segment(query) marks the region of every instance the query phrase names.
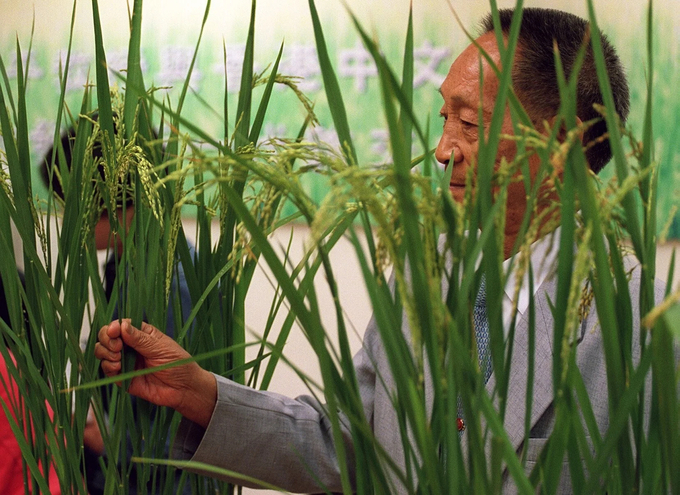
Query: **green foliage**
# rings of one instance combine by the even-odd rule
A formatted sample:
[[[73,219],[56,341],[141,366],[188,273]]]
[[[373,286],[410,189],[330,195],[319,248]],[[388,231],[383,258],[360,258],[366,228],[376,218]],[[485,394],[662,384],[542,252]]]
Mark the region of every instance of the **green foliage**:
[[[431,153],[412,157],[411,134],[427,149],[428,133],[413,110],[413,26],[409,16],[400,81],[377,45],[355,18],[355,26],[377,66],[392,155],[392,167],[368,168],[358,163],[339,85],[328,56],[323,29],[313,0],[309,4],[327,100],[341,145],[340,151],[302,141],[306,127],[315,121],[309,101],[299,98],[309,112],[296,141],[272,140],[268,149],[258,142],[275,83],[293,84],[277,73],[283,46],[267,76],[253,74],[256,5],[253,0],[237,109],[230,119],[225,91],[223,139],[215,138],[181,116],[191,69],[178,102],[158,101],[155,88],[146,88],[140,65],[142,0],[134,1],[124,94],[110,87],[97,3],[93,0],[96,62],[96,106],[87,87],[76,119],[63,104],[69,59],[63,68],[58,121],[77,123],[71,169],[60,166],[59,130],[54,131],[55,155],[51,169],[59,178],[65,197],[37,204],[33,199],[21,47],[17,44],[17,88],[11,88],[0,58],[0,124],[4,145],[0,216],[0,270],[11,314],[0,330],[7,344],[0,351],[22,394],[19,403],[2,403],[23,450],[26,489],[48,493],[47,479],[37,467],[53,463],[64,493],[85,493],[81,475],[83,432],[91,405],[106,446],[107,493],[128,493],[128,476],[135,469],[140,492],[152,487],[162,493],[176,493],[175,469],[193,464],[163,460],[166,436],[180,420],[172,411],[132,402],[122,387],[108,387],[114,380],[98,380],[98,363],[94,358],[95,330],[81,348],[81,327],[101,328],[117,313],[165,329],[168,312],[174,314],[174,336],[207,370],[266,390],[295,321],[311,343],[321,371],[323,391],[311,390],[326,406],[344,493],[392,493],[396,483],[407,493],[498,493],[507,475],[522,493],[555,493],[565,458],[575,491],[585,493],[677,492],[680,488],[680,424],[677,389],[678,299],[669,280],[666,301],[655,309],[656,171],[652,151],[653,80],[650,76],[642,145],[626,156],[611,98],[592,1],[588,2],[597,70],[605,98],[603,114],[610,130],[618,190],[599,189],[588,170],[575,119],[575,73],[567,79],[556,56],[562,105],[557,120],[570,130],[563,142],[557,139],[557,126],[548,136],[534,130],[511,89],[510,71],[499,71],[499,91],[488,135],[481,137],[474,196],[469,187],[464,205],[452,201],[447,178],[434,172]],[[516,313],[506,336],[502,316],[503,289],[511,269],[519,279],[535,270],[528,253],[546,218],[533,215],[540,191],[527,181],[528,157],[533,152],[542,159],[537,182],[554,176],[554,164],[565,167],[563,181],[555,185],[559,199],[550,228],[561,227],[551,334],[554,428],[534,467],[527,471],[526,450],[517,451],[504,427],[510,395],[510,375],[518,318]],[[393,398],[404,454],[403,467],[378,443],[364,411],[329,253],[343,235],[354,243],[394,383]],[[600,432],[576,357],[580,321],[595,301],[607,372],[609,428]],[[259,259],[265,261],[278,285],[256,359],[246,362],[246,297]],[[92,229],[104,211],[113,212],[128,198],[134,202],[134,218],[108,214],[112,236],[117,276],[111,299],[107,302],[99,273]],[[502,263],[506,189],[517,173],[524,173],[529,205],[515,247],[517,254],[508,270]],[[486,280],[494,379],[489,390],[479,368],[471,311],[483,276]],[[267,236],[292,220],[307,222],[313,237],[302,260],[291,268],[288,248],[281,252]],[[535,383],[536,305],[545,301],[529,300],[524,441],[529,438]],[[321,271],[333,295],[338,347],[334,347],[321,318],[314,281]],[[628,292],[629,269],[622,252],[628,240],[642,267],[640,298]],[[301,186],[306,173],[325,176],[329,195],[318,205]],[[234,491],[234,487],[182,473],[181,480],[199,493]],[[501,54],[502,66],[509,67],[518,47],[519,9]],[[494,166],[500,140],[516,138],[518,151],[515,161]],[[180,216],[189,209],[196,211],[196,250],[188,241]],[[189,288],[192,310],[185,315],[174,284],[181,271]],[[277,342],[266,342],[277,313],[289,307]],[[513,109],[515,137],[500,135],[506,107]],[[9,223],[14,222],[23,242],[22,253],[14,252]],[[133,353],[126,350],[124,380],[136,376]],[[634,312],[645,317],[639,344],[635,344]],[[460,406],[466,419],[465,443],[456,428]],[[254,86],[266,85],[253,118]],[[21,284],[15,268],[20,257],[25,267],[25,285]],[[194,55],[194,62],[211,4],[208,0]],[[216,475],[254,481],[214,468]],[[135,453],[130,465],[125,452],[129,441]],[[295,214],[282,216],[286,204],[294,206]],[[58,252],[51,253],[50,238],[57,238]],[[213,239],[212,222],[219,224],[219,238]],[[102,149],[101,159],[91,154],[95,145]],[[651,2],[648,43],[652,40]],[[404,318],[411,332],[401,332]]]

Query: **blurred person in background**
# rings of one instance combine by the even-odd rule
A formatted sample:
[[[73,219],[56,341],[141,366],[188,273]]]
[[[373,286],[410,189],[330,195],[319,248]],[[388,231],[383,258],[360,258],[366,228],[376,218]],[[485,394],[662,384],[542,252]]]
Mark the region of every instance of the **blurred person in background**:
[[[107,252],[108,256],[103,266],[103,280],[106,299],[110,300],[116,287],[122,287],[117,282],[117,270],[125,276],[127,272],[118,265],[124,249],[122,237],[115,234],[111,228],[110,214],[102,198],[97,206],[101,212],[92,230],[96,249]],[[102,434],[90,407],[84,431],[85,469],[87,484],[90,495],[103,495],[106,481],[105,474],[101,468],[99,460],[106,455]],[[61,136],[60,149],[50,149],[44,157],[40,170],[40,174],[46,186],[52,190],[54,195],[64,201],[65,197],[59,172],[65,166],[69,171],[72,165],[73,149],[76,137],[77,124],[68,128]],[[180,263],[172,281],[171,295],[168,307],[165,331],[170,338],[174,338],[175,326],[174,306],[178,294],[181,307],[181,315],[188,316],[191,310],[192,304],[183,269]],[[133,222],[135,209],[132,194],[126,194],[124,202],[121,197],[116,198],[118,203],[115,214],[119,223],[129,229]],[[96,162],[96,170],[94,180],[104,180],[104,164],[101,146],[96,140],[91,145],[91,158]],[[129,481],[129,494],[135,495],[137,491],[136,471],[133,469]],[[127,448],[127,458],[131,458],[133,454],[132,443],[128,437]],[[102,395],[105,409],[109,410],[108,393]],[[150,415],[152,425],[157,415],[157,408],[152,408]],[[169,436],[166,441],[165,453],[169,453]],[[137,402],[133,399],[133,411],[137,414]],[[114,308],[113,318],[118,318],[118,307]],[[186,483],[184,493],[188,495],[191,489]],[[97,122],[97,114],[93,114],[92,121]],[[177,479],[181,475],[181,471],[177,470]],[[56,166],[52,170],[53,161]],[[122,184],[123,188],[130,184]]]
[[[24,420],[27,416],[25,412],[18,386],[10,373],[6,359],[14,360],[11,351],[3,349],[0,353],[0,405],[5,406],[0,408],[0,495],[25,495],[23,457],[19,444],[12,428],[11,421],[5,410],[9,411],[13,421],[18,421],[16,411],[21,411],[20,415]],[[10,328],[10,314],[3,281],[0,276],[0,334],[4,338],[0,338],[0,345],[5,346],[5,325]],[[61,493],[58,479],[54,467],[50,465],[48,482],[51,493],[57,495]],[[20,282],[23,282],[23,276],[19,271],[18,275]],[[28,482],[31,483],[31,477],[27,476]],[[51,410],[47,407],[51,418]],[[41,473],[44,467],[40,466]]]

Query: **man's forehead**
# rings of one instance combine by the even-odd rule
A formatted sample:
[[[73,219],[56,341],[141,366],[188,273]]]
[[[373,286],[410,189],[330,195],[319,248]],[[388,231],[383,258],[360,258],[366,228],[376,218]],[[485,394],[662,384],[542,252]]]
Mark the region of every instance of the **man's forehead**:
[[[459,107],[466,106],[477,110],[481,104],[484,115],[492,115],[498,83],[494,70],[481,53],[480,48],[485,51],[497,65],[500,59],[495,36],[491,33],[487,33],[476,40],[477,46],[470,44],[456,59],[453,63],[446,78],[439,89],[440,93],[445,101],[445,105],[451,105]],[[482,93],[480,96],[480,84],[483,84]]]
[[[479,74],[480,66],[485,73],[494,71],[488,59],[492,60],[494,65],[500,68],[501,64],[501,58],[497,43],[497,39],[493,33],[486,33],[475,40],[466,47],[453,62],[452,67],[457,64],[476,74]]]

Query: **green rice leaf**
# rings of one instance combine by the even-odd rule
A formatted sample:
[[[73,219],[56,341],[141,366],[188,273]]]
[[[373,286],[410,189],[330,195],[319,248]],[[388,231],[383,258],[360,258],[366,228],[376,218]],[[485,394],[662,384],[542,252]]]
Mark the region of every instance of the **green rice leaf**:
[[[350,132],[349,124],[345,107],[337,78],[331,62],[321,24],[314,0],[309,0],[309,4],[320,67],[328,104],[343,153],[350,164],[358,164],[356,152]]]

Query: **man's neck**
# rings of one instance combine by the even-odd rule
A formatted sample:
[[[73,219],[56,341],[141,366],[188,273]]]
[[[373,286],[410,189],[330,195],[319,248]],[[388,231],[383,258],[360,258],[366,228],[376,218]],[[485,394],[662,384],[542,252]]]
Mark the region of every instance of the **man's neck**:
[[[531,218],[529,227],[523,235],[524,238],[518,246],[517,241],[520,235],[523,222],[506,222],[504,237],[504,260],[511,258],[520,248],[522,244],[532,244],[552,232],[559,226],[560,220],[559,209],[554,206],[558,203],[551,201],[550,205],[545,205],[537,207]],[[525,215],[522,211],[521,218]],[[531,237],[526,238],[527,234]]]

